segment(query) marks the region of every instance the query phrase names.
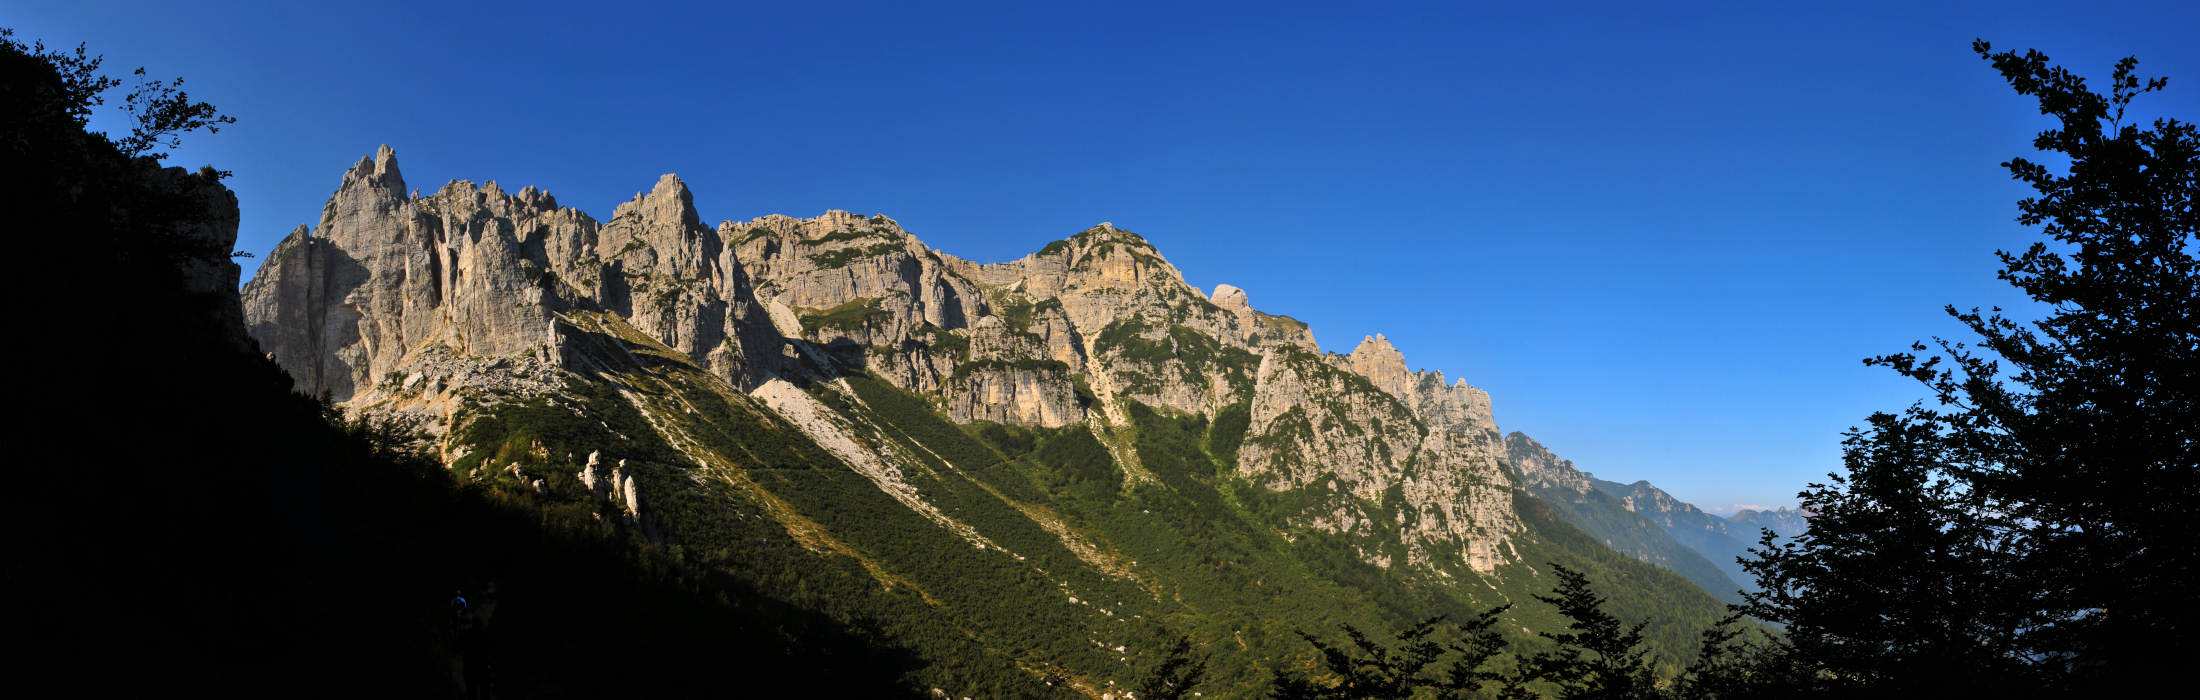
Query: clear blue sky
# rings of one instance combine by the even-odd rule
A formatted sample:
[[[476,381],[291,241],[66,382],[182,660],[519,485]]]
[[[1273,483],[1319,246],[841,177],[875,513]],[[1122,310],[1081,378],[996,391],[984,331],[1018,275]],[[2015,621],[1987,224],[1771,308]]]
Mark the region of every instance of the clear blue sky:
[[[686,178],[707,221],[841,209],[891,215],[939,249],[983,262],[1012,259],[1103,219],[1146,235],[1197,285],[1238,284],[1259,308],[1308,320],[1325,348],[1346,352],[1366,334],[1387,333],[1415,368],[1439,369],[1490,391],[1502,428],[1527,432],[1605,479],[1647,479],[1698,505],[1791,504],[1798,488],[1838,467],[1841,430],[1922,396],[1915,387],[1858,359],[1959,330],[1938,308],[2012,303],[1990,253],[2033,239],[2012,221],[2021,190],[1996,164],[2027,152],[2042,119],[1968,49],[1972,38],[2040,50],[2099,81],[2127,53],[2173,82],[2150,102],[2161,113],[2200,119],[2200,3],[1750,2],[1672,10],[1667,3],[1372,4],[1339,8],[1173,3],[919,3],[593,4],[108,2],[9,0],[0,16],[25,41],[91,45],[117,74],[144,65],[239,118],[231,130],[191,139],[172,161],[230,169],[244,209],[240,249],[263,254],[294,225],[313,222],[344,167],[385,142],[397,148],[410,185],[427,191],[452,178],[538,186],[600,217],[668,171]]]

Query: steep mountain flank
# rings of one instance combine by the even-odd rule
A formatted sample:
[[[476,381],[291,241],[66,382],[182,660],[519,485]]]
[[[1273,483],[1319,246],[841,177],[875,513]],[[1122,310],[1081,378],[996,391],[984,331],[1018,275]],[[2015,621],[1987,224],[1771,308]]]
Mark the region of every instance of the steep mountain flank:
[[[1754,581],[1739,565],[1738,560],[1747,556],[1748,549],[1756,540],[1752,533],[1739,532],[1723,519],[1705,512],[1690,504],[1680,501],[1646,481],[1624,484],[1598,479],[1591,479],[1597,490],[1618,501],[1629,510],[1655,523],[1678,541],[1712,562],[1736,582]]]
[[[1737,563],[1756,540],[1754,530],[1735,525],[1670,496],[1645,480],[1626,485],[1601,479],[1580,470],[1528,436],[1517,432],[1506,436],[1506,446],[1515,475],[1525,489],[1552,504],[1567,521],[1602,539],[1606,545],[1683,574],[1703,588],[1729,600],[1755,580]]]
[[[1304,517],[1320,529],[1347,534],[1386,534],[1374,542],[1401,541],[1407,563],[1458,560],[1477,572],[1490,573],[1501,560],[1508,540],[1520,527],[1509,506],[1511,485],[1497,459],[1495,425],[1487,422],[1487,397],[1468,386],[1443,387],[1441,376],[1428,376],[1427,388],[1406,375],[1402,358],[1385,340],[1370,338],[1348,357],[1321,356],[1294,346],[1280,346],[1262,357],[1246,437],[1238,458],[1238,473],[1250,481],[1278,491],[1311,492]],[[1386,566],[1394,563],[1366,549],[1371,561]],[[1417,413],[1407,401],[1429,407]]]
[[[931,662],[912,677],[956,696],[1106,695],[1144,668],[1166,640],[1188,633],[1216,656],[1207,693],[1260,693],[1276,663],[1309,664],[1313,652],[1296,633],[1346,622],[1379,629],[1512,601],[1511,629],[1550,629],[1556,615],[1528,597],[1551,587],[1547,562],[1558,561],[1614,582],[1617,613],[1655,620],[1650,632],[1668,669],[1692,653],[1696,629],[1718,616],[1716,602],[1677,577],[1605,548],[1519,489],[1487,393],[1434,372],[1415,372],[1381,335],[1345,355],[1322,352],[1305,323],[1255,310],[1243,289],[1197,290],[1142,236],[1102,223],[1011,262],[980,264],[935,251],[887,217],[839,213],[703,225],[685,185],[669,174],[601,223],[529,187],[516,195],[458,180],[427,196],[408,195],[388,148],[348,170],[317,226],[286,238],[243,292],[251,333],[306,393],[329,397],[351,414],[397,418],[427,434],[447,469],[467,483],[617,524],[690,561],[784,594],[784,603],[874,625]]]
[[[1729,602],[1738,602],[1741,585],[1735,575],[1741,573],[1737,566],[1730,572],[1675,537],[1663,525],[1635,511],[1631,505],[1595,487],[1598,481],[1523,433],[1512,432],[1505,440],[1509,461],[1524,489],[1552,506],[1560,517],[1600,540],[1604,545],[1644,561],[1680,573],[1698,586]]]

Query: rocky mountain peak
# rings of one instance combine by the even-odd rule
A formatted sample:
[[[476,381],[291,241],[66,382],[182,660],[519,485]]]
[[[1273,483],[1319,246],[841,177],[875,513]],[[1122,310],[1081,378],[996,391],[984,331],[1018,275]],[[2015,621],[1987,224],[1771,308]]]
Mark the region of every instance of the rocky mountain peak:
[[[369,189],[385,192],[393,199],[401,200],[406,198],[405,185],[393,149],[386,144],[381,146],[373,156],[362,157],[344,176],[338,191]]]
[[[675,173],[664,173],[653,187],[651,193],[651,197],[666,196],[675,196],[692,201],[692,195],[682,179]]]
[[[1498,432],[1491,401],[1487,393],[1462,381],[1447,384],[1441,371],[1422,371],[1412,374],[1414,404],[1417,411],[1432,428],[1479,433],[1494,442]]]
[[[1366,378],[1377,387],[1394,396],[1403,399],[1410,396],[1411,376],[1402,355],[1381,333],[1364,338],[1362,342],[1348,357],[1348,363],[1354,372]]]
[[[379,145],[376,153],[373,157],[372,164],[375,175],[388,178],[398,185],[402,186],[402,180],[393,148],[387,144]]]
[[[667,173],[662,176],[647,194],[637,193],[634,199],[615,208],[611,223],[622,223],[632,219],[642,222],[645,226],[670,224],[676,226],[679,232],[699,235],[704,232],[699,215],[694,206],[692,194],[683,181],[675,174]]]
[[[1062,241],[1049,245],[1042,255],[1058,247],[1058,244],[1066,244],[1073,249],[1082,257],[1114,249],[1120,246],[1158,257],[1158,250],[1144,237],[1134,232],[1119,228],[1108,222],[1103,223],[1083,230]]]

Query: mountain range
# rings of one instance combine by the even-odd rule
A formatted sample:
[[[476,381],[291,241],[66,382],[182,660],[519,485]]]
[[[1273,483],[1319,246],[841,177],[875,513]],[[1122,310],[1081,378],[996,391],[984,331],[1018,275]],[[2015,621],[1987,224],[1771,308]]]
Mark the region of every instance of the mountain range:
[[[976,263],[930,248],[890,218],[839,212],[705,225],[684,182],[669,174],[600,221],[542,191],[455,180],[426,195],[409,190],[387,146],[346,170],[316,225],[299,227],[273,250],[240,294],[248,333],[305,394],[418,435],[434,458],[471,486],[628,529],[680,560],[743,579],[788,604],[879,630],[925,657],[916,682],[957,695],[1113,695],[1177,636],[1194,640],[1212,668],[1203,690],[1230,696],[1261,691],[1274,671],[1312,667],[1315,653],[1299,632],[1401,628],[1432,615],[1464,616],[1505,603],[1507,630],[1525,640],[1562,622],[1533,596],[1553,587],[1552,562],[1588,572],[1622,618],[1645,620],[1656,658],[1668,672],[1694,654],[1694,640],[1748,579],[1734,562],[1759,524],[1789,534],[1802,520],[1793,510],[1716,518],[1648,484],[1598,480],[1521,433],[1501,433],[1488,393],[1435,371],[1415,371],[1381,334],[1344,353],[1323,351],[1304,322],[1254,308],[1243,289],[1195,289],[1144,237],[1103,222],[1008,262]]]

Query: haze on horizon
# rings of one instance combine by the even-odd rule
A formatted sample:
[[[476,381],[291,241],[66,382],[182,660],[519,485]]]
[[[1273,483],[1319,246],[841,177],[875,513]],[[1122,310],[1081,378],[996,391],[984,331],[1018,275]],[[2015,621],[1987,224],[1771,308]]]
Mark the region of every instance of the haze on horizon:
[[[1238,285],[1259,309],[1308,321],[1325,350],[1349,351],[1363,335],[1386,334],[1414,368],[1436,369],[1490,391],[1501,427],[1526,432],[1602,479],[1651,482],[1698,506],[1793,505],[1795,491],[1838,467],[1841,430],[1922,397],[1913,384],[1857,360],[1957,330],[1939,308],[2022,304],[1995,276],[1992,251],[2026,246],[2034,234],[2013,222],[2020,187],[1997,164],[2024,153],[2043,121],[1968,49],[1972,37],[2043,52],[2101,82],[2115,59],[2134,54],[2147,74],[2200,81],[2200,51],[2188,39],[2200,11],[2187,3],[2096,3],[2080,8],[2005,3],[1853,4],[1832,8],[1392,8],[1331,12],[1265,7],[998,6],[950,13],[896,6],[686,8],[625,14],[554,3],[456,10],[433,4],[319,7],[117,2],[93,6],[39,0],[14,7],[17,36],[106,55],[110,69],[150,66],[240,119],[218,136],[194,139],[170,159],[231,169],[244,214],[239,248],[262,255],[296,224],[313,222],[344,167],[386,142],[398,148],[411,186],[426,190],[452,178],[538,186],[600,218],[666,171],[682,175],[707,221],[841,209],[891,216],[936,248],[978,261],[1011,260],[1103,219],[1148,237],[1197,286]],[[2197,92],[2171,89],[2143,113],[2193,114]]]

